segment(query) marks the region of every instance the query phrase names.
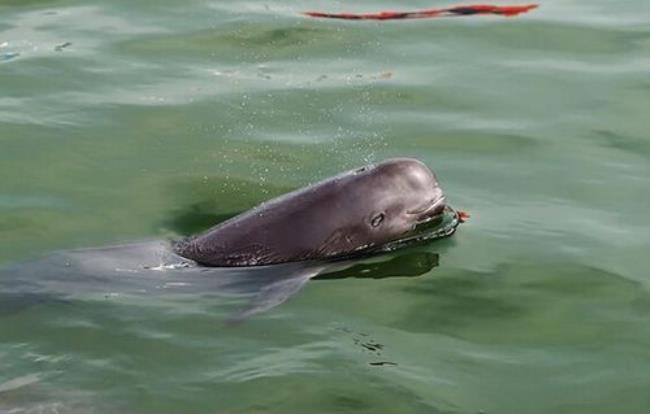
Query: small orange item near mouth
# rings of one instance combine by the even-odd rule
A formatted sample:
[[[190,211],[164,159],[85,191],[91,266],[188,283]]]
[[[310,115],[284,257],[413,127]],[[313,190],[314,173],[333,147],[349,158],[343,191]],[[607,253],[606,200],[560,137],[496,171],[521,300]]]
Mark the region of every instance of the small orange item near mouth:
[[[464,223],[471,217],[470,214],[464,211],[457,211],[458,219],[460,223]]]

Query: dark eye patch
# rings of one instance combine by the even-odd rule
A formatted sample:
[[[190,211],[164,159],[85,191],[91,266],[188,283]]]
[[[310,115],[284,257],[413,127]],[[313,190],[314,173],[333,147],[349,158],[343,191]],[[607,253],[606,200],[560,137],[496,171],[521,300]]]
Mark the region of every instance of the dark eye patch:
[[[376,215],[371,219],[371,225],[374,227],[378,227],[383,221],[385,217],[386,216],[382,213],[380,213]]]

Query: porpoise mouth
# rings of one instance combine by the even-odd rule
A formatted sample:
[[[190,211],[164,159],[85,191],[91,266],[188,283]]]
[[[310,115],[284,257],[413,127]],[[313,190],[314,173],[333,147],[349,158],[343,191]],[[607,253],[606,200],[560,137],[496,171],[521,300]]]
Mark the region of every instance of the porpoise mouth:
[[[450,236],[454,234],[459,224],[463,222],[463,215],[447,205],[444,196],[442,196],[428,203],[421,208],[408,211],[407,213],[415,216],[416,221],[410,230],[405,233],[398,239],[384,245],[379,249],[382,251],[390,251],[416,243],[434,240]]]
[[[417,215],[417,223],[419,224],[428,222],[442,215],[445,209],[446,205],[446,199],[444,195],[443,195],[431,201],[425,205],[416,209],[407,211],[407,214],[413,215]]]

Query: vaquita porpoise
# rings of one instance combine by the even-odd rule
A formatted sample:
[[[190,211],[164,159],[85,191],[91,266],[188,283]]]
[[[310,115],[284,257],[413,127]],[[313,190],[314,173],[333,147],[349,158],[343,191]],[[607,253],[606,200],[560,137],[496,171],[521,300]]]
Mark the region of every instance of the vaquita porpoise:
[[[53,298],[65,300],[100,293],[110,297],[122,295],[147,295],[165,292],[194,295],[209,293],[212,301],[215,296],[246,298],[246,305],[227,319],[238,321],[275,307],[299,291],[306,282],[316,277],[343,271],[370,259],[378,259],[372,266],[379,269],[387,259],[378,254],[395,251],[403,246],[452,235],[465,217],[464,213],[455,211],[449,206],[435,176],[427,166],[415,159],[392,159],[346,172],[264,203],[216,226],[199,235],[174,243],[164,240],[130,243],[111,246],[56,252],[33,262],[19,263],[0,269],[0,292],[13,297]]]

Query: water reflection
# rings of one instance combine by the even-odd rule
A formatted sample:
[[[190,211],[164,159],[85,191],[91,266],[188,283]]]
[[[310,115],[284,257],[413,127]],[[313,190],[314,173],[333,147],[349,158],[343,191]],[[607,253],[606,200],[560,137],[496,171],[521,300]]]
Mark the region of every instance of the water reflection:
[[[378,279],[397,277],[415,277],[423,275],[439,265],[439,254],[425,251],[413,252],[408,251],[404,253],[383,256],[379,256],[380,261],[376,261],[369,263],[360,262],[358,263],[352,262],[348,268],[325,273],[317,276],[313,279],[320,280],[351,278]]]

